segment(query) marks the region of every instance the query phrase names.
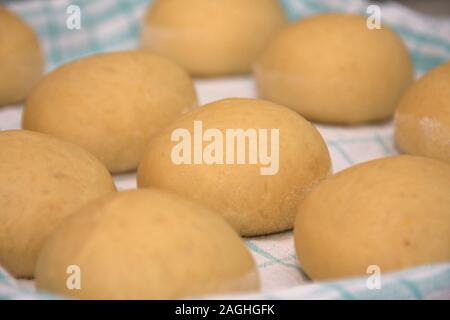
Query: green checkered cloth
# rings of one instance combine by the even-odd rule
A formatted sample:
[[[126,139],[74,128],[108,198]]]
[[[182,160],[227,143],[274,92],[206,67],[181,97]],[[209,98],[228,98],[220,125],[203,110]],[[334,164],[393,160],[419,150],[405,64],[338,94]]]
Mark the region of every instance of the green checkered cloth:
[[[297,286],[288,289],[256,294],[225,296],[221,297],[215,296],[210,298],[217,299],[290,299],[294,300],[301,299],[343,299],[347,300],[366,299],[450,299],[450,264],[439,264],[441,265],[425,266],[394,273],[383,275],[381,278],[380,289],[368,289],[367,282],[367,278],[348,279],[340,281],[321,283],[314,283]],[[59,297],[54,296],[43,293],[36,293],[32,290],[22,286],[2,269],[0,267],[0,300],[5,299],[23,300],[46,299],[59,299]]]
[[[140,23],[143,14],[150,1],[146,0],[100,0],[96,1],[84,0],[69,1],[65,0],[35,0],[22,2],[12,2],[10,7],[33,26],[41,38],[47,57],[49,69],[71,60],[95,53],[122,49],[135,48],[138,43]],[[423,16],[401,6],[392,3],[382,4],[382,16],[383,22],[389,25],[399,32],[410,49],[418,71],[422,73],[450,58],[450,21],[444,18],[440,19]],[[354,12],[365,14],[369,3],[364,0],[282,0],[286,7],[289,17],[293,20],[306,16],[323,12],[339,11]],[[82,15],[82,30],[70,30],[66,27],[67,9],[70,4],[78,5],[81,9]]]
[[[10,2],[8,6],[27,21],[35,29],[39,36],[47,57],[47,71],[67,62],[88,55],[101,52],[135,48],[138,44],[140,25],[145,8],[149,5],[149,0],[80,0],[76,1],[60,0],[44,0]],[[312,283],[304,279],[301,267],[297,260],[292,244],[292,233],[286,233],[278,235],[247,240],[247,245],[255,257],[264,284],[270,283],[261,294],[241,296],[241,298],[294,299],[450,299],[450,264],[426,266],[389,274],[383,274],[381,278],[381,289],[369,290],[367,284],[368,276],[360,279],[344,279],[340,281],[324,283]],[[403,38],[410,50],[419,76],[431,68],[450,59],[450,21],[421,15],[395,3],[388,2],[381,4],[382,21],[395,29]],[[357,163],[373,158],[396,154],[392,133],[392,125],[366,126],[352,130],[326,126],[318,126],[329,147],[335,169],[338,171]],[[369,3],[365,0],[283,0],[289,16],[293,20],[323,12],[337,11],[354,12],[365,14]],[[0,299],[46,299],[54,297],[41,293],[37,293],[29,286],[17,281],[0,268]],[[228,85],[228,81],[208,83],[201,80],[197,82],[201,100],[211,100],[219,98],[213,94],[218,91],[216,85]],[[81,30],[69,30],[66,26],[68,5],[78,5],[81,9]],[[6,114],[3,119],[0,113],[0,122],[5,121],[4,127],[15,126],[17,121],[14,114],[8,123],[10,114]],[[273,284],[283,282],[286,289],[280,290],[281,284],[275,291]]]

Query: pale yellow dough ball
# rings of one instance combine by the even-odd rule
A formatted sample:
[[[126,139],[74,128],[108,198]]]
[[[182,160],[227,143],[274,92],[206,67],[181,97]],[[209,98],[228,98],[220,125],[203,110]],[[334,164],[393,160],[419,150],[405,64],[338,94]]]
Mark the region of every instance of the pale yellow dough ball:
[[[272,36],[280,30],[285,24],[285,16],[282,8],[278,0],[222,0],[218,1],[204,0],[157,0],[150,8],[144,20],[142,34],[142,46],[155,52],[171,58],[182,66],[191,74],[197,76],[212,76],[232,74],[247,73],[251,71],[251,65]]]
[[[45,240],[64,219],[89,201],[116,190],[111,176],[106,168],[93,156],[77,146],[43,134],[19,130],[0,132],[0,265],[17,277],[32,277],[38,255]]]
[[[241,235],[250,236],[269,234],[284,231],[292,228],[297,208],[308,190],[332,171],[328,150],[320,134],[311,124],[289,109],[267,101],[252,99],[227,99],[206,105],[187,114],[162,131],[150,142],[148,150],[138,169],[138,187],[156,187],[172,191],[205,204],[220,213]]]
[[[294,230],[296,250],[301,264],[308,275],[314,280],[318,280],[367,275],[368,266],[378,266],[382,274],[387,272],[420,265],[450,261],[450,166],[442,162],[426,158],[411,156],[396,156],[360,164],[343,171],[324,181],[311,191],[299,208]]]
[[[141,51],[126,51],[92,56],[66,64],[46,76],[33,91],[27,100],[23,116],[23,128],[50,134],[82,146],[100,159],[111,172],[121,172],[135,169],[152,135],[196,104],[196,94],[190,77],[179,67],[165,58]]]
[[[92,202],[68,219],[47,242],[39,258],[36,270],[36,284],[39,289],[59,294],[85,299],[174,299],[191,297],[207,294],[255,290],[259,289],[259,282],[254,262],[251,255],[242,241],[230,226],[217,214],[199,205],[169,193],[154,189],[148,190],[130,191],[107,196]],[[79,270],[81,290],[71,290],[66,287],[68,275],[66,271],[69,266],[76,266]]]
[[[260,95],[264,98],[287,106],[298,112],[310,120],[329,123],[353,124],[386,119],[392,115],[402,94],[413,79],[413,67],[407,50],[401,39],[390,29],[384,25],[381,29],[368,29],[365,17],[347,14],[324,14],[306,18],[287,27],[273,39],[257,61],[254,68],[254,73]]]
[[[38,39],[34,32],[27,24],[14,14],[0,5],[0,106],[12,104],[20,102],[24,99],[42,75],[44,63]]]
[[[396,112],[395,121],[395,137],[399,149],[405,153],[424,156],[437,159],[445,162],[450,163],[450,62],[448,62],[432,70],[411,86],[403,96]]]

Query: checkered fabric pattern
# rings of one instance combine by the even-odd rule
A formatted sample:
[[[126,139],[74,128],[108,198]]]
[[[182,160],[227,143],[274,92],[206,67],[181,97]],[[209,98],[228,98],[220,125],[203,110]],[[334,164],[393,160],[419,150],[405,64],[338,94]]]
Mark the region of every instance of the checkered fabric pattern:
[[[87,55],[100,52],[122,49],[133,48],[137,46],[141,19],[145,9],[151,1],[147,0],[100,0],[96,1],[84,0],[35,0],[22,2],[13,2],[8,6],[30,23],[38,33],[42,41],[47,57],[49,69],[71,60]],[[424,16],[393,3],[382,4],[382,14],[383,22],[389,25],[399,32],[411,50],[418,72],[422,73],[448,59],[450,52],[450,21]],[[323,12],[337,11],[356,12],[364,15],[369,4],[366,0],[282,0],[291,20]],[[82,30],[70,30],[66,28],[67,8],[71,5],[76,5],[81,8],[82,16]]]
[[[47,71],[64,63],[80,57],[100,52],[134,48],[138,45],[140,24],[145,9],[149,4],[149,0],[51,0],[43,1],[36,0],[9,3],[9,7],[27,21],[38,33],[47,57]],[[259,269],[263,287],[262,293],[229,298],[306,299],[362,299],[366,298],[407,299],[428,299],[441,298],[450,299],[450,264],[427,266],[395,273],[382,275],[382,286],[380,290],[369,290],[366,284],[367,278],[349,279],[325,283],[311,283],[305,276],[295,254],[291,232],[281,234],[250,239],[245,242],[254,256]],[[402,36],[411,52],[419,76],[431,68],[450,59],[450,21],[421,15],[395,3],[388,2],[381,5],[382,21],[395,29]],[[357,163],[398,153],[393,143],[393,128],[391,123],[377,125],[369,125],[353,128],[346,128],[322,125],[317,126],[327,142],[332,158],[335,172]],[[195,80],[201,104],[227,97],[256,97],[253,80],[249,77]],[[369,2],[365,0],[282,0],[290,19],[294,20],[320,12],[339,11],[366,13]],[[34,292],[31,284],[15,280],[0,268],[0,299],[46,299],[52,296]],[[6,129],[20,127],[20,105],[0,109],[0,129]],[[81,30],[66,29],[67,7],[74,4],[81,8],[82,18]],[[119,189],[135,188],[135,174],[115,176]]]

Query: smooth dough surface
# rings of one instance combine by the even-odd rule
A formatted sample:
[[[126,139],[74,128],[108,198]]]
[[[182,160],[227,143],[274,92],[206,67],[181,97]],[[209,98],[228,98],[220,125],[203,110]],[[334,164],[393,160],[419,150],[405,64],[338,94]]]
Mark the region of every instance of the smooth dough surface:
[[[154,189],[148,190],[129,191],[107,196],[92,202],[68,219],[47,242],[39,258],[36,270],[36,284],[39,289],[51,292],[84,299],[175,299],[207,294],[255,290],[259,289],[259,282],[253,259],[243,242],[229,225],[217,214],[199,205],[169,193]],[[68,266],[79,266],[81,290],[68,290],[66,286]]]
[[[0,102],[0,106],[18,103],[24,99],[42,75],[44,63],[38,39],[32,29],[18,17],[0,5]]]
[[[150,143],[148,150],[138,168],[138,187],[156,187],[170,190],[205,204],[219,212],[241,235],[250,236],[269,234],[284,231],[292,228],[298,204],[311,187],[331,172],[331,162],[327,148],[320,134],[311,124],[289,109],[267,101],[252,99],[226,99],[203,106],[184,116],[159,133]],[[278,171],[272,175],[261,175],[261,168],[265,167],[258,157],[257,164],[252,164],[248,161],[243,164],[237,164],[237,157],[232,164],[226,164],[225,141],[222,156],[223,164],[175,164],[171,158],[173,149],[177,142],[170,141],[174,129],[187,129],[194,138],[194,120],[202,122],[204,132],[210,128],[219,130],[226,141],[226,130],[242,129],[246,131],[252,129],[257,131],[279,129],[279,152]],[[192,138],[191,145],[193,151],[196,144]],[[209,143],[204,142],[204,154]],[[246,146],[250,145],[247,139]]]
[[[197,76],[213,76],[231,74],[248,73],[251,69],[251,65],[272,36],[280,30],[285,24],[285,16],[282,8],[278,0],[222,0],[218,1],[204,0],[157,0],[150,8],[144,20],[142,35],[142,46],[172,59],[182,66],[191,74]]]
[[[20,130],[13,130],[0,132],[0,265],[17,277],[32,277],[38,254],[45,240],[64,219],[89,201],[116,190],[111,176],[106,168],[93,156],[77,146],[43,134]]]
[[[450,163],[450,61],[435,68],[412,85],[403,96],[396,111],[395,122],[395,136],[398,147],[401,151],[409,154],[425,156]]]
[[[369,266],[377,265],[382,273],[420,265],[450,261],[450,166],[442,162],[426,158],[406,155],[375,160],[349,168],[324,181],[311,191],[299,207],[294,230],[296,250],[301,264],[308,275],[314,280],[330,279],[365,275]]]
[[[100,159],[111,172],[122,172],[135,169],[144,151],[146,145],[153,134],[196,104],[196,94],[191,79],[181,68],[164,58],[143,51],[126,51],[92,56],[66,64],[48,75],[39,83],[27,100],[23,116],[23,128],[50,134],[82,146]]]
[[[261,97],[281,104],[291,108],[310,120],[327,123],[352,124],[382,120],[392,115],[402,94],[413,79],[413,67],[406,48],[401,39],[391,30],[384,26],[380,29],[369,30],[366,25],[366,18],[360,16],[347,14],[324,14],[306,18],[289,26],[278,34],[269,44],[255,64],[254,71],[258,90]]]

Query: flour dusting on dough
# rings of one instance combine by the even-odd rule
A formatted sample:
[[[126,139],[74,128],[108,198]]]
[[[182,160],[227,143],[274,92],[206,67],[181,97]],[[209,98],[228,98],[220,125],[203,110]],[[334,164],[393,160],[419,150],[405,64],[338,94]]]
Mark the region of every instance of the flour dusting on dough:
[[[426,141],[428,141],[441,144],[450,146],[450,135],[445,141],[445,136],[443,133],[445,129],[445,125],[439,121],[435,119],[428,117],[422,117],[419,121],[420,127],[423,133],[426,138]]]

